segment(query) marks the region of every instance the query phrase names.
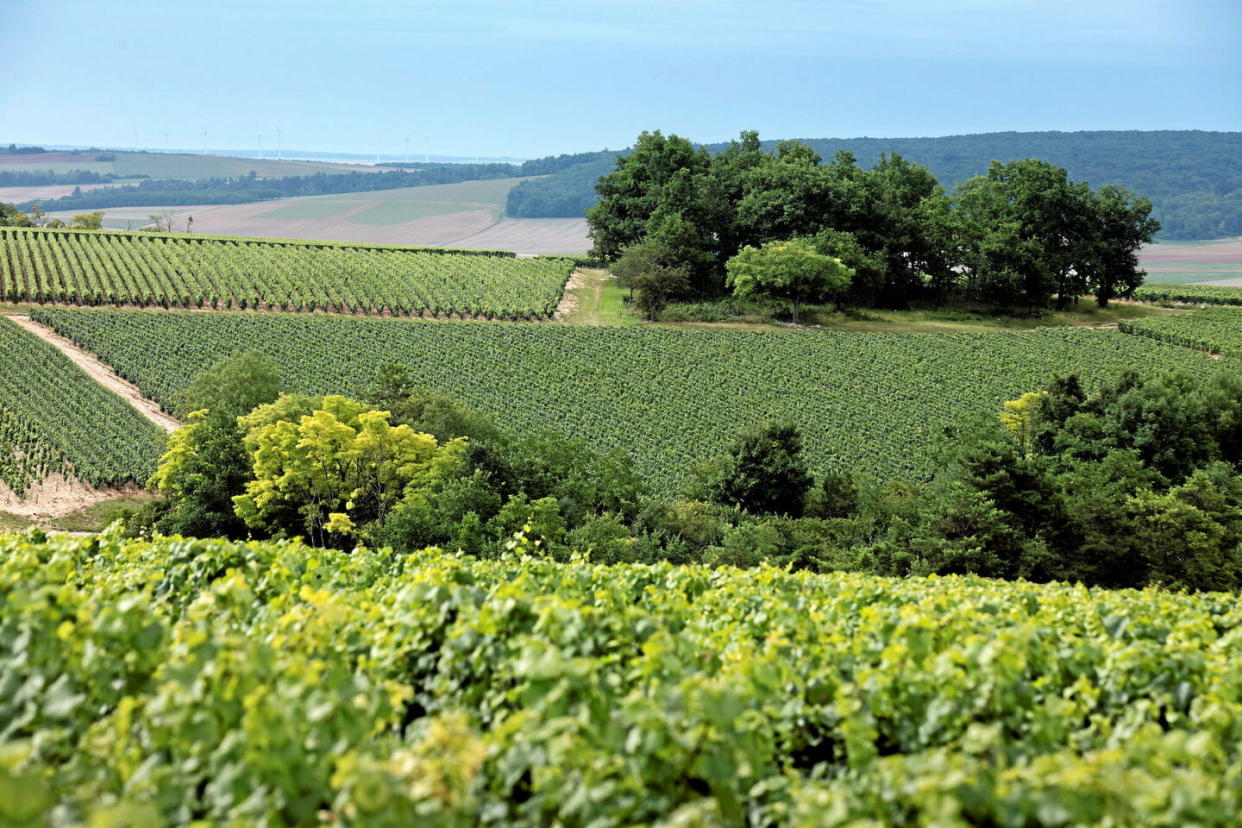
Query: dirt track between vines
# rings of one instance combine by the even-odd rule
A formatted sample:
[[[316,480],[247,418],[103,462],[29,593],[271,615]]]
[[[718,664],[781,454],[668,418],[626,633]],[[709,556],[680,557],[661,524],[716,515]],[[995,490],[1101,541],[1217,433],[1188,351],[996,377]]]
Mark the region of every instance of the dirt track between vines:
[[[155,402],[143,396],[137,386],[121,378],[106,364],[65,337],[23,315],[8,315],[9,319],[24,329],[60,350],[76,365],[109,390],[121,397],[142,415],[165,431],[171,431],[181,425],[178,421],[161,410]]]

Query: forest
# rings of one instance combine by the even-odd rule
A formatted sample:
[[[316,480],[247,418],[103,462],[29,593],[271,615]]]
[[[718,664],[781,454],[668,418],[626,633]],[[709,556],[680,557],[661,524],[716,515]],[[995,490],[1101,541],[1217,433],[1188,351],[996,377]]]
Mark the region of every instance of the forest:
[[[852,153],[861,167],[870,168],[885,154],[896,153],[927,168],[948,189],[986,172],[990,162],[1038,158],[1065,168],[1073,178],[1086,180],[1094,187],[1109,184],[1140,192],[1153,200],[1153,216],[1162,224],[1161,239],[1206,239],[1242,235],[1242,133],[1197,131],[1101,131],[1093,132],[1011,132],[924,138],[801,139],[825,160],[844,150]],[[633,150],[588,153],[573,157],[575,163],[544,178],[519,184],[509,195],[507,214],[513,217],[579,217],[599,200],[593,184],[614,167],[616,158]],[[705,145],[712,154],[727,151],[729,143]],[[761,143],[764,152],[774,152],[779,142],[770,139]]]

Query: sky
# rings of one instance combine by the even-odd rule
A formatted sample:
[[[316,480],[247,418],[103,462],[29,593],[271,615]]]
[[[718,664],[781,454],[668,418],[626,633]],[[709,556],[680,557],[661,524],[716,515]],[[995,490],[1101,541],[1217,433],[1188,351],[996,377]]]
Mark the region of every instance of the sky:
[[[0,141],[129,147],[186,147],[223,149],[274,148],[278,128],[284,149],[392,154],[413,153],[530,157],[628,146],[641,130],[659,129],[705,143],[726,140],[754,128],[765,138],[910,137],[1016,130],[1169,129],[1242,130],[1242,0],[725,0],[334,0],[325,3],[284,0],[0,0],[0,51],[6,67],[0,89]]]

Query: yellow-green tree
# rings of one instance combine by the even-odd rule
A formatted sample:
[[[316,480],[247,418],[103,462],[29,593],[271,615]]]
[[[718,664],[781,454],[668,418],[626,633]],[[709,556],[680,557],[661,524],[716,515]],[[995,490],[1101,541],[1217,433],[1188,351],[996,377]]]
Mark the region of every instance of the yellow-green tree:
[[[812,242],[801,238],[787,241],[770,242],[759,247],[745,247],[727,262],[727,284],[737,296],[788,300],[791,304],[794,325],[800,322],[800,307],[803,302],[814,302],[842,295],[848,288],[854,273],[838,259],[817,252]]]
[[[392,426],[388,412],[375,410],[366,404],[335,395],[316,400],[302,397],[284,396],[238,420],[245,433],[244,443],[253,461],[254,480],[247,484],[245,494],[233,498],[237,514],[250,526],[281,536],[304,534],[313,544],[340,545],[350,542],[360,527],[383,520],[408,486],[433,467],[440,453],[459,453],[458,440],[440,446],[432,435],[420,433],[405,425]]]

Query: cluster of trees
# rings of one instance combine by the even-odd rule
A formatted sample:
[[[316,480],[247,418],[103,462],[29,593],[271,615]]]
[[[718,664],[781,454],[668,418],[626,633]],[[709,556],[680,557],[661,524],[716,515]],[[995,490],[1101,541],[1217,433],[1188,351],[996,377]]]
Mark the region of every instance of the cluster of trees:
[[[117,179],[114,173],[101,173],[85,170],[76,170],[60,173],[49,170],[35,170],[33,171],[0,171],[0,187],[50,186],[57,185],[107,183]],[[145,176],[128,176],[132,178],[145,178]]]
[[[756,132],[747,132],[717,155],[659,131],[640,135],[632,152],[596,184],[601,202],[587,213],[596,256],[614,263],[637,247],[684,283],[684,298],[718,295],[727,287],[730,260],[747,248],[796,239],[843,264],[852,278],[842,297],[853,304],[895,306],[958,295],[994,303],[1024,307],[1065,306],[1091,292],[1101,305],[1141,284],[1136,252],[1158,229],[1147,200],[1110,185],[1094,191],[1084,182],[1071,182],[1065,170],[1035,159],[991,164],[986,175],[969,179],[950,197],[930,171],[896,154],[882,156],[871,170],[862,169],[850,152],[840,152],[827,164],[806,143],[780,142],[774,154],[765,152]]]
[[[36,146],[19,146],[14,143],[10,143],[7,147],[0,146],[0,154],[11,155],[34,154],[42,154],[48,152],[45,148]]]
[[[870,168],[884,155],[897,153],[926,167],[949,189],[984,171],[993,159],[1008,161],[1037,157],[1068,170],[1071,177],[1099,184],[1105,182],[1143,193],[1153,200],[1153,215],[1161,224],[1161,239],[1207,239],[1242,234],[1242,133],[1191,131],[1087,131],[1083,132],[1013,132],[922,138],[809,139],[803,142],[825,159],[844,151],[853,154],[861,167]],[[600,200],[593,183],[614,168],[616,158],[630,151],[589,153],[569,158],[577,162],[559,169],[547,169],[548,177],[522,183],[510,192],[506,212],[513,217],[580,217]],[[728,149],[728,144],[711,144],[706,147],[712,154]],[[776,152],[777,141],[762,142],[765,152]]]
[[[738,436],[727,453],[699,465],[686,492],[672,501],[654,499],[623,454],[598,454],[579,442],[552,433],[518,438],[450,397],[420,392],[404,368],[384,365],[361,400],[282,394],[279,372],[268,359],[253,353],[234,356],[201,375],[182,395],[180,409],[187,424],[175,432],[152,483],[165,497],[129,520],[131,530],[238,538],[303,536],[317,544],[348,549],[360,543],[406,551],[435,545],[484,557],[502,556],[520,531],[529,545],[559,559],[583,551],[599,562],[673,562],[752,566],[763,562],[817,570],[852,570],[891,575],[973,573],[992,577],[1075,581],[1111,587],[1157,585],[1194,589],[1237,589],[1242,578],[1242,379],[1223,373],[1205,381],[1174,374],[1144,380],[1127,373],[1088,396],[1072,375],[1012,402],[989,424],[945,435],[944,460],[933,480],[878,484],[839,468],[816,480],[803,457],[801,436],[791,424],[764,423]]]
[[[27,214],[11,204],[0,203],[0,226],[27,227],[68,228],[95,230],[102,229],[104,211],[97,211],[74,215],[69,223],[57,218],[48,218],[46,213],[40,205],[35,204]]]

